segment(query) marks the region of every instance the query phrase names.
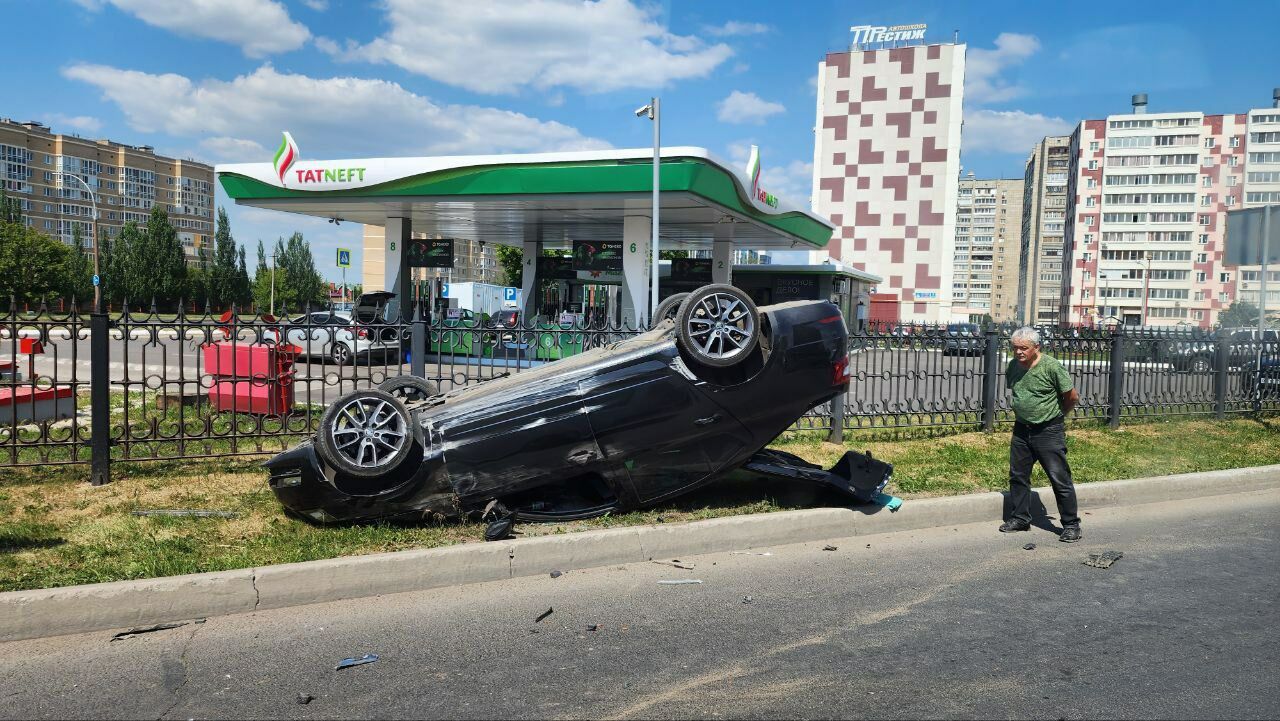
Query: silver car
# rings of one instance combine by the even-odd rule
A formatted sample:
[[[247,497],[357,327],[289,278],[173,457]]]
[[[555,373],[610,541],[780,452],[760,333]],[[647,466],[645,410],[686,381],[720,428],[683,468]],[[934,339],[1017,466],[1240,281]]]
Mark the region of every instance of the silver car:
[[[282,341],[302,348],[302,354],[310,358],[325,358],[340,366],[348,365],[358,358],[398,351],[400,346],[398,337],[393,334],[389,340],[378,329],[355,323],[349,314],[324,311],[301,315],[281,322]],[[268,341],[277,341],[277,333],[268,332]]]

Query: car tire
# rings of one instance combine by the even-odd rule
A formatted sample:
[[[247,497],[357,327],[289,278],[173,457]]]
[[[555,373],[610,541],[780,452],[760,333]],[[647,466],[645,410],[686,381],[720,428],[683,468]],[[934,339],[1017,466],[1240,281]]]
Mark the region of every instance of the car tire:
[[[424,400],[439,394],[439,387],[435,382],[414,376],[405,375],[392,378],[379,385],[378,389],[387,393],[399,399],[403,402]]]
[[[660,302],[655,311],[654,316],[654,320],[651,327],[664,320],[677,320],[679,312],[685,300],[690,296],[688,292],[674,294]]]
[[[758,310],[749,296],[739,288],[724,284],[711,284],[692,291],[681,307],[677,320],[677,333],[681,348],[700,364],[717,368],[731,367],[750,355],[758,343],[761,331]]]
[[[1197,356],[1188,363],[1188,370],[1194,373],[1206,373],[1211,369],[1212,365],[1208,358],[1201,356]]]
[[[341,397],[328,407],[321,418],[316,445],[320,457],[326,464],[340,472],[358,478],[375,478],[394,472],[408,457],[414,448],[414,437],[410,425],[413,418],[400,399],[382,390],[368,389],[351,392]]]
[[[352,351],[344,343],[335,343],[330,354],[332,360],[338,367],[343,367],[352,363],[354,359]]]

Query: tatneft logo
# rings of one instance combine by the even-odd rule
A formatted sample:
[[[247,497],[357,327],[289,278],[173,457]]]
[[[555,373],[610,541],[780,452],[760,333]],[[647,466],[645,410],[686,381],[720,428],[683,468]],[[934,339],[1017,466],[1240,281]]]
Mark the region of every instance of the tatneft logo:
[[[300,168],[293,170],[293,179],[296,185],[322,183],[355,183],[364,182],[366,167],[336,168],[322,167]],[[287,186],[290,178],[289,172],[297,160],[299,154],[298,147],[288,131],[284,131],[281,145],[275,154],[273,165],[282,186]]]
[[[853,33],[852,43],[856,45],[860,44],[915,40],[923,40],[928,24],[913,24],[912,25],[880,26],[862,25],[849,28]]]
[[[750,155],[747,166],[747,174],[751,181],[751,193],[752,197],[771,207],[777,207],[778,203],[777,197],[762,190],[759,186],[759,182],[761,166],[758,146],[752,145]]]

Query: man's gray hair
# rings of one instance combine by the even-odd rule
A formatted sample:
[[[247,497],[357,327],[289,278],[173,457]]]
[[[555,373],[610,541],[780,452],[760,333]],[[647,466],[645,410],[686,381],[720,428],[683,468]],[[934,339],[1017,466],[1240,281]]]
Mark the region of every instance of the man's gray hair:
[[[1023,326],[1013,332],[1010,339],[1011,343],[1021,340],[1028,341],[1038,348],[1041,344],[1041,335],[1035,328],[1028,326]]]

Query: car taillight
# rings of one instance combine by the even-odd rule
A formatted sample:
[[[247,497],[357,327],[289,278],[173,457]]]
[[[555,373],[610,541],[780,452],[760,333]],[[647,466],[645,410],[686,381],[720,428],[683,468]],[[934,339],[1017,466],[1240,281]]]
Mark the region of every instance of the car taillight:
[[[358,328],[354,327],[350,330],[356,338],[360,339],[364,339],[368,337],[368,331],[364,328]]]
[[[849,372],[849,359],[847,354],[839,357],[834,363],[832,369],[833,376],[832,381],[832,385],[842,385],[848,382]]]

